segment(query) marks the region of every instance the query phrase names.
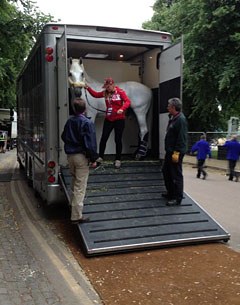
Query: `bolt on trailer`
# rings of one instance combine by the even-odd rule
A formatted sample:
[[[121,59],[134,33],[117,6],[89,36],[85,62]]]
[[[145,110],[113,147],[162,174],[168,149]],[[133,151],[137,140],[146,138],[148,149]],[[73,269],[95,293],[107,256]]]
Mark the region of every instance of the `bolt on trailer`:
[[[135,81],[142,83],[151,89],[153,98],[148,116],[149,134],[149,154],[154,158],[162,158],[164,149],[163,140],[167,122],[167,102],[170,97],[181,97],[182,51],[182,43],[173,44],[171,34],[166,32],[94,26],[76,25],[46,24],[29,55],[19,76],[17,82],[18,141],[17,150],[17,155],[20,166],[24,170],[28,180],[35,190],[49,204],[65,201],[65,196],[61,186],[59,173],[62,167],[67,167],[67,159],[63,148],[64,144],[61,139],[61,134],[66,121],[72,113],[70,99],[71,101],[68,78],[68,66],[69,58],[82,58],[84,66],[88,74],[102,83],[105,77],[111,76],[116,82]],[[125,131],[123,137],[123,154],[131,154],[135,151],[138,144],[139,127],[135,115],[127,115]],[[95,120],[97,140],[99,144],[104,116],[100,113]],[[106,149],[106,154],[114,154],[114,138],[110,137]]]

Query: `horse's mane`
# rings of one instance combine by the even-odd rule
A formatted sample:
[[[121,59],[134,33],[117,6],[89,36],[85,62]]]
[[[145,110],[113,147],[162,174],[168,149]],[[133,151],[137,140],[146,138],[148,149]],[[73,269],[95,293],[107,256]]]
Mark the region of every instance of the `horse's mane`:
[[[84,76],[86,83],[90,85],[93,84],[94,84],[94,88],[95,86],[99,87],[102,87],[102,83],[100,81],[96,81],[98,80],[92,78],[92,77],[88,75],[84,67]]]

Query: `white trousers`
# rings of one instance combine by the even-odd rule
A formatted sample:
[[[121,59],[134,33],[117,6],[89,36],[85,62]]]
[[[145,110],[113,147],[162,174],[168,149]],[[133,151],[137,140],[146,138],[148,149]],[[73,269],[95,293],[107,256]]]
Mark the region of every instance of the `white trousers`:
[[[71,191],[72,189],[71,200],[71,220],[77,220],[82,218],[83,205],[83,201],[85,196],[87,185],[88,178],[89,174],[89,170],[88,159],[82,154],[73,154],[67,156],[70,169],[70,172],[72,176]]]

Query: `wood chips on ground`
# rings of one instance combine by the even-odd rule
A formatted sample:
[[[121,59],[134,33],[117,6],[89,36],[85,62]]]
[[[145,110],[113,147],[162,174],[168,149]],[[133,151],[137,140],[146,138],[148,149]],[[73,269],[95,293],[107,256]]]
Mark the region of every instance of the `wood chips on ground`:
[[[220,243],[215,243],[166,248],[127,253],[87,258],[83,254],[79,240],[79,234],[76,228],[63,222],[57,224],[58,229],[95,289],[99,294],[105,305],[111,305],[115,304],[122,305],[138,304],[147,305],[200,305],[204,304],[213,305],[240,305],[240,253],[231,250],[227,245]]]

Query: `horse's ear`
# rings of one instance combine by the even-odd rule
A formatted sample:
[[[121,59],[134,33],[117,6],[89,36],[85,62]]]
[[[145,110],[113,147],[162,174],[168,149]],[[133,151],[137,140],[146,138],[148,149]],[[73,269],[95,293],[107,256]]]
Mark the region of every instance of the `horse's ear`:
[[[70,57],[69,60],[70,65],[72,65],[72,57]]]
[[[79,60],[79,64],[82,65],[83,63],[82,57],[80,57]]]

